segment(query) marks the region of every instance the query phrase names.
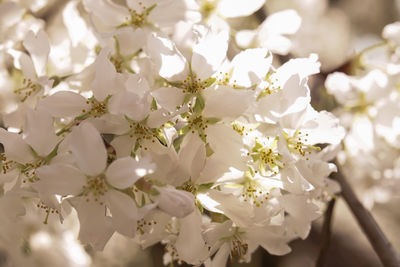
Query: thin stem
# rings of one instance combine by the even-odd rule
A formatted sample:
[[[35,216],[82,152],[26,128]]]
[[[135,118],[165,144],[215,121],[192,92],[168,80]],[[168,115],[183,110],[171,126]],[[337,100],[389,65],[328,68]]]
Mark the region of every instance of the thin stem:
[[[386,267],[400,267],[400,261],[397,253],[369,211],[364,208],[364,207],[358,199],[350,186],[339,169],[337,173],[332,174],[332,178],[336,180],[340,184],[341,188],[341,194],[355,217],[359,225],[368,239],[374,250],[380,259],[381,263]]]
[[[324,219],[321,236],[320,251],[317,259],[316,266],[317,267],[323,267],[326,261],[326,258],[330,244],[331,238],[331,227],[333,215],[333,212],[335,204],[336,199],[334,197],[329,203],[326,211],[325,212]]]

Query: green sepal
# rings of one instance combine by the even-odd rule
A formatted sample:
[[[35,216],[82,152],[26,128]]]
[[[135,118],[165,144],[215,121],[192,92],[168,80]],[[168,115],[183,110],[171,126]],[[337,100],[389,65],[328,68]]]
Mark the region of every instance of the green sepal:
[[[204,98],[200,95],[197,95],[195,103],[194,110],[195,113],[199,113],[200,114],[203,110],[205,106],[205,102]]]
[[[212,85],[216,80],[216,78],[212,77],[209,78],[203,81],[203,84],[205,87],[206,88]]]

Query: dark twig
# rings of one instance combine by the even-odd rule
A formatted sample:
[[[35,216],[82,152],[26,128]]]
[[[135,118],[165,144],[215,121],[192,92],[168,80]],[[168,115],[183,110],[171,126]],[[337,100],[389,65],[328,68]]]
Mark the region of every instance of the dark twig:
[[[335,204],[335,198],[333,198],[329,203],[327,208],[325,212],[323,225],[321,235],[320,251],[317,259],[316,266],[317,267],[323,267],[326,261],[326,257],[328,252],[329,247],[331,238],[331,227],[333,215],[333,212]]]
[[[372,216],[369,211],[367,211],[358,199],[350,186],[343,175],[339,170],[338,172],[333,174],[332,177],[334,179],[340,184],[341,188],[341,194],[346,202],[350,208],[357,221],[364,233],[367,237],[374,250],[380,259],[381,263],[386,267],[400,267],[400,261],[397,253],[375,220]]]

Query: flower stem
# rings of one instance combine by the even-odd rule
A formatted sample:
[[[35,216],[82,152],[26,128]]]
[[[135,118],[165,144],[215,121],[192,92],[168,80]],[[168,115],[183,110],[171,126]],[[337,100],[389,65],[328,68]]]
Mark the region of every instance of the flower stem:
[[[332,174],[332,178],[336,180],[340,184],[341,188],[341,194],[355,217],[359,225],[368,239],[374,250],[380,259],[381,263],[386,267],[400,267],[400,261],[397,253],[369,211],[365,209],[365,208],[358,199],[351,187],[346,180],[343,174],[342,174],[339,169],[337,173]]]

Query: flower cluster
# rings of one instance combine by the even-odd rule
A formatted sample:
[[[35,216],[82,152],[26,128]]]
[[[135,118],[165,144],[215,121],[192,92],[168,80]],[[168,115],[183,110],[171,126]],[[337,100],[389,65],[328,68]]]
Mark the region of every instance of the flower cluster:
[[[340,117],[342,125],[346,127],[348,132],[344,140],[344,150],[339,155],[340,164],[343,165],[345,174],[357,185],[355,189],[360,193],[364,203],[367,207],[372,207],[375,201],[382,202],[389,200],[393,193],[397,194],[400,184],[400,163],[399,159],[400,153],[400,99],[398,79],[400,71],[399,58],[399,44],[398,35],[400,31],[399,22],[385,26],[382,35],[385,41],[367,48],[361,52],[351,65],[351,75],[338,72],[329,75],[325,84],[329,92],[333,95],[341,107],[335,110],[336,114]]]
[[[27,9],[16,2],[0,3],[0,13],[11,12],[22,20],[7,20],[7,29],[0,29],[11,37],[1,43],[0,56],[6,59],[2,74],[8,105],[1,108],[5,129],[0,129],[0,142],[5,150],[0,157],[2,166],[0,207],[9,210],[9,203],[17,202],[15,210],[2,219],[10,226],[28,210],[42,212],[44,223],[60,223],[72,216],[77,216],[79,223],[79,241],[101,251],[115,232],[134,239],[144,248],[160,242],[165,245],[164,264],[176,261],[209,266],[223,266],[227,260],[249,261],[252,253],[259,245],[272,254],[282,255],[290,252],[288,241],[308,236],[312,220],[320,216],[322,207],[339,189],[336,183],[326,178],[337,168],[331,162],[345,133],[337,118],[327,111],[318,112],[310,104],[309,76],[320,71],[317,55],[291,60],[280,66],[273,66],[273,52],[284,54],[290,49],[290,41],[282,35],[294,33],[301,20],[293,10],[269,16],[258,30],[240,36],[246,47],[259,46],[238,51],[226,18],[251,15],[264,4],[263,0],[246,1],[134,0],[121,1],[117,4],[109,0],[85,0],[66,2],[59,17],[45,29],[44,21],[33,19],[37,24],[28,25],[23,17]],[[285,17],[293,17],[294,23],[279,31],[277,23]],[[12,35],[20,28],[24,29],[22,36]],[[23,199],[37,205],[23,205]]]

